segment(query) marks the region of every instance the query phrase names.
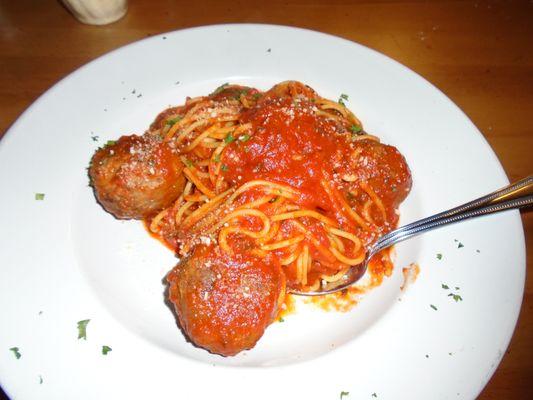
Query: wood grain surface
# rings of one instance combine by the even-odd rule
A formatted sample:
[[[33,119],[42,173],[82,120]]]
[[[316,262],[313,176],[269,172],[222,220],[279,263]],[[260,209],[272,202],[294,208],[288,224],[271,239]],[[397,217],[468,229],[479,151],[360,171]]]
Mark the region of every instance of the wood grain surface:
[[[533,1],[352,1],[342,0],[256,1],[212,1],[130,0],[129,12],[121,21],[105,26],[90,26],[79,23],[56,0],[0,0],[0,137],[26,108],[39,96],[56,82],[87,62],[111,50],[149,36],[168,31],[208,24],[247,22],[280,24],[301,27],[329,33],[355,41],[385,54],[404,64],[433,83],[451,98],[476,124],[497,154],[510,180],[516,180],[533,172]],[[533,277],[528,275],[520,318],[510,345],[499,367],[479,398],[485,400],[530,398],[533,379]],[[533,212],[522,212],[528,250],[527,265],[529,271],[533,265]]]

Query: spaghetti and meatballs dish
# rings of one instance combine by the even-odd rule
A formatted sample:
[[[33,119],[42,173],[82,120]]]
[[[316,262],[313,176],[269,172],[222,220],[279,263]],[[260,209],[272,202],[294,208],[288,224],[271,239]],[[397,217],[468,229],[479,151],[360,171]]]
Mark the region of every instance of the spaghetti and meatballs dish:
[[[280,312],[287,292],[314,290],[342,279],[348,270],[364,261],[367,248],[380,236],[396,227],[398,220],[398,207],[410,191],[411,175],[404,158],[395,147],[380,143],[379,139],[365,131],[361,123],[345,105],[345,94],[337,102],[320,97],[313,89],[299,82],[291,81],[278,84],[266,92],[238,85],[223,85],[207,96],[188,98],[184,105],[162,111],[143,135],[123,136],[96,151],[92,159],[89,173],[96,197],[101,206],[118,219],[142,219],[149,230],[176,253],[180,261],[167,275],[169,301],[173,304],[182,330],[193,343],[213,353],[230,356],[253,347]],[[388,251],[374,257],[368,273],[387,270],[391,265]]]

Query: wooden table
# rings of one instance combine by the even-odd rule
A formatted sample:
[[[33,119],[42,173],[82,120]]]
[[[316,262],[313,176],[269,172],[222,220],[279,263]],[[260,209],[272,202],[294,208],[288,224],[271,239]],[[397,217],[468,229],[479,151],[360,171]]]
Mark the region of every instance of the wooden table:
[[[26,108],[49,87],[81,65],[113,49],[158,33],[195,26],[222,23],[251,22],[290,25],[326,32],[358,42],[394,58],[431,81],[461,107],[483,133],[500,159],[511,181],[533,173],[533,125],[531,121],[533,110],[533,3],[529,1],[504,2],[500,1],[369,1],[327,0],[216,1],[130,0],[130,9],[125,18],[113,24],[99,27],[79,24],[56,0],[0,0],[0,137]],[[484,399],[529,399],[533,370],[533,277],[528,276],[520,319],[510,346],[497,371],[479,398]],[[522,216],[529,250],[533,249],[533,212]],[[530,251],[527,260],[528,269],[533,265],[533,257]]]

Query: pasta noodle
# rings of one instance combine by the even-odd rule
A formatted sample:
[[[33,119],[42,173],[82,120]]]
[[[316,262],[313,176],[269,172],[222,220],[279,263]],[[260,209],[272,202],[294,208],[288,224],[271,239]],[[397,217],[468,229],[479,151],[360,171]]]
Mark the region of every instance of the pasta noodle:
[[[284,82],[265,93],[235,85],[225,85],[208,96],[189,98],[184,105],[164,111],[153,125],[150,134],[159,136],[176,154],[183,166],[180,175],[186,185],[176,200],[146,219],[151,232],[159,236],[179,253],[185,255],[198,245],[216,244],[227,254],[265,258],[281,265],[287,277],[287,289],[310,290],[321,285],[341,280],[347,270],[363,261],[368,247],[378,234],[391,229],[397,221],[396,207],[399,201],[388,194],[386,183],[397,175],[403,180],[396,185],[410,184],[408,170],[399,171],[387,165],[376,167],[376,162],[391,162],[379,153],[387,150],[391,159],[397,156],[375,136],[365,132],[360,120],[346,107],[344,100],[337,102],[320,97],[310,88],[298,82]],[[381,180],[375,178],[376,168],[386,168],[387,175]]]

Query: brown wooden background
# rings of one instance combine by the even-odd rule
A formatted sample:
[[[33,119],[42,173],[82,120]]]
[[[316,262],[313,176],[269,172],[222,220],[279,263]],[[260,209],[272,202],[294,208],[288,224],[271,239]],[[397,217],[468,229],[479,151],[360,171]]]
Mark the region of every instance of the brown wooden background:
[[[161,32],[208,24],[246,22],[269,23],[296,26],[325,32],[353,40],[390,56],[422,75],[442,90],[463,109],[483,133],[500,159],[511,181],[533,173],[533,1],[377,1],[317,0],[215,1],[130,0],[130,10],[122,20],[110,25],[98,27],[79,24],[56,0],[0,0],[0,138],[25,108],[49,87],[81,65],[115,48]],[[510,346],[497,371],[479,399],[532,399],[533,365],[533,277],[528,276],[520,319]],[[533,266],[533,212],[522,214],[529,252],[527,260],[528,270]]]

